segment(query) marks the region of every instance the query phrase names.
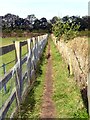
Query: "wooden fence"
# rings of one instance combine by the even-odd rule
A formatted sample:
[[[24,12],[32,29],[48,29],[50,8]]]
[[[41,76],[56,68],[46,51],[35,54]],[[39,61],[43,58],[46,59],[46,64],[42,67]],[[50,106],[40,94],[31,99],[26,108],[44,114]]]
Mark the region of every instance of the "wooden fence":
[[[47,42],[48,35],[46,34],[47,35],[37,36],[39,37],[34,37],[22,42],[16,41],[14,42],[16,43],[0,48],[1,53],[0,51],[0,56],[4,54],[8,53],[14,50],[15,50],[16,58],[16,63],[10,71],[4,75],[4,76],[0,81],[0,90],[6,85],[13,76],[14,74],[15,76],[15,84],[16,82],[15,86],[12,91],[11,94],[6,101],[2,106],[2,108],[0,110],[0,120],[4,119],[10,107],[15,99],[16,99],[16,104],[17,102],[16,106],[17,105],[10,118],[12,118],[14,113],[15,113],[16,109],[19,107],[21,102],[22,102],[23,98],[24,95],[27,89],[27,88],[31,86],[33,82],[33,78],[35,78],[35,71],[37,64],[38,60],[39,62],[40,57],[42,54],[44,48]],[[27,45],[27,53],[22,59],[21,53],[22,55],[22,46],[25,46],[23,45]],[[22,73],[22,66],[25,62],[26,63],[27,69],[23,75]],[[27,84],[25,88],[23,90],[23,84],[25,80],[26,76],[27,76]]]

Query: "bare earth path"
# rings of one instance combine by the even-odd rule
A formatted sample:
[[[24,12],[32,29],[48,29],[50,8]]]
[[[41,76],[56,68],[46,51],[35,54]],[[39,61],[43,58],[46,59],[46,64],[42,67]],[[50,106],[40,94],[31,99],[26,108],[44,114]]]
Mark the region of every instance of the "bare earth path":
[[[52,98],[53,90],[53,86],[52,71],[52,57],[50,49],[50,41],[48,42],[48,46],[47,59],[48,59],[47,62],[48,60],[47,66],[45,80],[44,87],[43,100],[42,99],[41,113],[40,118],[55,118],[55,109],[54,104]]]

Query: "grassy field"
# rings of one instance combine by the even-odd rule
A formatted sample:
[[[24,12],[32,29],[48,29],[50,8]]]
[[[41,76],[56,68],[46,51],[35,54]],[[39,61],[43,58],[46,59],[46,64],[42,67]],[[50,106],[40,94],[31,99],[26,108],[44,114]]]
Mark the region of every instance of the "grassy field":
[[[53,99],[55,103],[57,115],[57,118],[88,118],[87,110],[86,109],[83,102],[79,88],[78,88],[74,79],[73,76],[71,78],[69,75],[67,67],[64,62],[58,51],[55,46],[53,42],[51,40],[51,46],[53,61],[53,71],[54,87],[54,92]]]
[[[0,47],[14,43],[12,42],[14,41],[23,41],[27,39],[27,37],[9,37],[7,38],[0,38]]]

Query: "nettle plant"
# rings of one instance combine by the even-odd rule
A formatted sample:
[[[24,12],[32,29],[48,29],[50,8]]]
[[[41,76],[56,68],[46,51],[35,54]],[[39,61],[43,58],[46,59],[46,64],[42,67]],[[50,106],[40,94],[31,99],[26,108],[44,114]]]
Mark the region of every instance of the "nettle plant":
[[[68,42],[67,41],[74,38],[78,35],[78,31],[80,27],[80,25],[75,23],[76,22],[70,23],[71,22],[66,22],[64,23],[60,21],[62,20],[58,20],[54,25],[53,23],[53,29],[52,29],[55,36],[55,38],[56,36],[58,41],[61,37],[62,39],[63,37],[64,41]]]

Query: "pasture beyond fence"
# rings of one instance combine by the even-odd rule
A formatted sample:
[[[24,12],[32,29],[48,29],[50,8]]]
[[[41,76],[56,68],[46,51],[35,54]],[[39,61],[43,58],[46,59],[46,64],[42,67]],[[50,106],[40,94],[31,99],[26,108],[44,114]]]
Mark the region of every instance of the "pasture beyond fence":
[[[8,98],[2,106],[0,110],[0,120],[4,119],[6,116],[8,111],[14,100],[16,100],[16,104],[15,108],[12,113],[11,112],[10,118],[12,118],[17,109],[20,105],[23,100],[27,90],[29,88],[32,86],[35,80],[35,72],[38,61],[39,61],[45,46],[47,42],[48,35],[46,34],[47,35],[37,36],[39,37],[34,37],[22,42],[16,41],[13,44],[3,47],[0,48],[0,56],[1,56],[14,50],[15,50],[15,65],[8,71],[10,72],[6,72],[3,78],[1,78],[0,83],[0,90],[2,90],[7,84],[10,80],[11,78],[13,81],[14,84],[14,79],[12,79],[13,77],[14,75],[15,77],[15,86],[14,86],[10,95],[9,97],[8,95]],[[27,53],[23,58],[22,55],[22,46],[24,46],[27,45]],[[23,67],[25,67],[25,71],[23,74]],[[26,83],[24,86],[24,82],[26,81]],[[25,64],[24,66],[22,65]]]

